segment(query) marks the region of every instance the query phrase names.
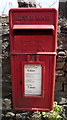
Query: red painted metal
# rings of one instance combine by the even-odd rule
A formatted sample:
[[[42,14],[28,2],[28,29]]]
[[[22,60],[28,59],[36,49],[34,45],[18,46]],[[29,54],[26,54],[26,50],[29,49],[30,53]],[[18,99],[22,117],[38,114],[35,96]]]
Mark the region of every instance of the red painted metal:
[[[40,29],[52,30],[50,29],[54,30],[54,26],[52,25],[25,25],[27,26],[23,25],[14,25],[13,27],[13,31],[15,28],[15,30],[20,29],[24,29],[22,30],[26,29],[24,30],[29,29],[27,30],[32,29],[37,29],[38,31],[38,29],[42,30]]]
[[[17,110],[35,110],[46,111],[50,111],[52,108],[53,110],[54,93],[55,77],[55,72],[56,58],[56,54],[57,36],[57,18],[58,14],[56,10],[54,9],[48,8],[50,9],[40,8],[23,8],[19,9],[19,8],[17,9],[11,9],[9,13],[10,29],[10,45],[11,61],[12,79],[12,84],[13,102],[13,108]],[[42,76],[41,83],[42,81],[41,88],[41,95],[33,95],[34,93],[31,95],[25,95],[25,79],[24,66],[26,65],[41,65],[42,69]]]

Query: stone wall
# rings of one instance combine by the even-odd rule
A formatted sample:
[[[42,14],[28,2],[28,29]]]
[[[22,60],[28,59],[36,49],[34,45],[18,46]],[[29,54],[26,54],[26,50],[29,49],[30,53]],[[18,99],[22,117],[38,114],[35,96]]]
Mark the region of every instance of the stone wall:
[[[2,37],[2,95],[3,109],[3,113],[2,115],[4,119],[5,115],[7,119],[9,116],[13,116],[15,115],[12,109],[12,105],[11,107],[12,103],[11,99],[12,97],[12,90],[11,75],[10,60],[10,54],[9,50],[10,51],[9,32],[9,21],[7,16],[2,16],[1,19],[1,25],[2,27],[0,37]],[[65,108],[64,109],[63,115],[66,119],[67,115],[67,88],[66,90],[67,86],[67,36],[66,32],[62,33],[60,28],[58,32],[57,51],[57,59],[56,74],[56,78],[55,93],[55,101],[56,101],[61,105]],[[59,23],[60,27],[61,28],[63,21],[63,19],[59,19]],[[66,19],[64,19],[64,23],[66,23]],[[21,116],[18,112],[16,113],[20,115],[16,115],[18,116]],[[6,111],[9,111],[7,110],[11,111],[10,113]],[[26,116],[26,113],[25,114]]]
[[[67,0],[66,2],[62,1],[64,2],[60,2],[59,5],[59,14],[62,18],[63,17],[67,18]]]
[[[55,84],[56,82],[55,89],[55,100],[59,102],[58,103],[64,107],[65,113],[67,117],[67,34],[63,33],[59,33],[61,34],[58,34],[58,39],[57,44],[58,42],[57,53],[57,57],[56,72],[56,81]]]

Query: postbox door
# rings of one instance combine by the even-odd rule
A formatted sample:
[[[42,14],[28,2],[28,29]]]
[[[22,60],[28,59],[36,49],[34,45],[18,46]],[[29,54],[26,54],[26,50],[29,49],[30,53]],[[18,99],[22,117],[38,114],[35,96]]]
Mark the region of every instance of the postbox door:
[[[15,109],[24,110],[22,109],[29,110],[36,110],[34,109],[41,110],[48,110],[52,109],[52,106],[50,102],[48,101],[53,101],[53,90],[54,82],[53,84],[54,80],[53,82],[54,77],[53,72],[55,68],[54,67],[55,56],[44,55],[29,55],[30,56],[25,55],[21,56],[23,55],[15,55],[17,56],[12,56],[12,61],[13,67],[12,65],[13,71],[13,83],[12,81],[13,87],[13,100],[14,104],[13,104]],[[33,59],[37,58],[37,56],[38,56],[38,57],[38,61],[28,61],[28,57],[31,57],[29,58]],[[35,74],[37,75],[34,75]]]
[[[51,66],[53,64],[51,63],[52,61],[50,55],[51,55],[53,51],[53,55],[54,53],[55,47],[54,35],[54,27],[48,25],[48,28],[47,26],[41,29],[39,28],[44,26],[41,26],[35,26],[34,29],[31,29],[31,25],[27,30],[27,27],[26,26],[22,27],[25,29],[18,29],[21,27],[17,26],[14,26],[13,35],[14,33],[13,39],[14,37],[13,41],[14,43],[12,47],[14,56],[12,61],[14,61],[14,63],[12,63],[13,67],[15,67],[15,71],[13,70],[14,71],[13,75],[14,75],[13,85],[14,89],[19,90],[14,93],[13,102],[14,100],[15,102],[15,109],[27,109],[31,110],[31,109],[35,110],[35,108],[39,110],[44,110],[44,107],[46,110],[50,109],[51,106],[49,101],[53,101],[52,94],[53,86],[54,84],[51,85],[51,82],[54,82],[51,79],[50,75],[51,73],[53,78],[53,74],[54,66],[53,69],[53,70],[50,71]],[[14,92],[14,90],[12,91]],[[15,100],[14,98],[15,96]]]

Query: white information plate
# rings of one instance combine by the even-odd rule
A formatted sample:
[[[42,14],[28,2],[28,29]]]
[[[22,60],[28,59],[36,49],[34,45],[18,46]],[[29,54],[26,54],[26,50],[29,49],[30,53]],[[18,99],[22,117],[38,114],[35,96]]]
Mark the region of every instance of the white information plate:
[[[26,96],[33,95],[38,95],[39,96],[40,95],[41,97],[42,92],[41,94],[42,80],[42,66],[40,65],[31,64],[27,64],[25,65],[24,66],[24,84],[25,82],[24,86],[25,90],[24,89],[25,93]]]

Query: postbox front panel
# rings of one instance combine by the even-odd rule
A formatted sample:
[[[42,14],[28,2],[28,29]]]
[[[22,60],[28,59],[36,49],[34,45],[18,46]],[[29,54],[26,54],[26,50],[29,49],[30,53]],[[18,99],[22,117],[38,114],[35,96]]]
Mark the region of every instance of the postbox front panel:
[[[53,109],[54,93],[55,74],[56,55],[56,45],[57,27],[57,22],[56,24],[57,18],[57,11],[54,9],[43,9],[45,8],[39,9],[25,9],[21,8],[23,9],[11,9],[10,12],[10,45],[11,61],[12,79],[12,84],[13,102],[13,108],[17,110],[37,110],[48,111],[52,109]]]
[[[39,110],[50,110],[52,106],[53,96],[53,92],[54,92],[52,88],[54,87],[54,81],[51,79],[54,79],[54,68],[55,70],[54,65],[55,57],[47,55],[39,55],[38,58],[39,61],[35,61],[35,57],[36,59],[37,55],[32,55],[32,58],[34,58],[34,60],[30,62],[31,61],[27,61],[27,55],[22,56],[18,55],[20,56],[13,56],[11,57],[12,61],[13,77],[13,88],[14,86],[13,91],[13,101],[14,105],[13,103],[15,109],[19,109],[19,110],[23,109],[30,110],[35,110],[35,108]],[[52,102],[49,102],[50,101]]]
[[[14,35],[15,33],[14,38],[14,42],[13,40],[14,43],[13,50],[17,52],[27,53],[31,53],[44,52],[53,52],[55,48],[54,45],[54,40],[53,31],[51,30],[15,30]]]
[[[54,9],[27,9],[29,10],[25,9],[17,9],[19,10],[15,9],[12,9],[10,12],[10,28],[11,32],[10,36],[11,40],[10,43],[11,41],[11,52],[14,53],[14,52],[21,53],[29,53],[46,52],[56,52],[56,42],[57,26],[57,11]]]

